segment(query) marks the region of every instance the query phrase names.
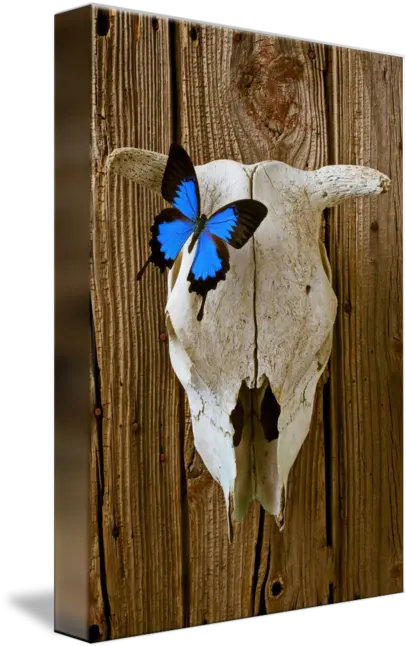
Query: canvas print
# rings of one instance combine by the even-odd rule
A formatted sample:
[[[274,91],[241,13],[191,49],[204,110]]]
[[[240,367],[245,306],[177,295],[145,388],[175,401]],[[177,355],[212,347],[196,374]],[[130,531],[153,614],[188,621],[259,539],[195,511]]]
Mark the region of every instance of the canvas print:
[[[56,630],[93,642],[391,594],[403,591],[402,472],[402,57],[93,5],[56,16],[56,328],[66,330],[56,336],[57,382],[69,369],[69,342],[83,336],[84,413],[81,422],[65,426],[66,408],[56,401]],[[59,250],[75,248],[83,261],[78,297],[85,322],[80,333],[70,328],[57,295],[76,288],[79,260],[71,264],[65,283],[57,277],[67,267]],[[87,475],[77,476],[78,459]]]

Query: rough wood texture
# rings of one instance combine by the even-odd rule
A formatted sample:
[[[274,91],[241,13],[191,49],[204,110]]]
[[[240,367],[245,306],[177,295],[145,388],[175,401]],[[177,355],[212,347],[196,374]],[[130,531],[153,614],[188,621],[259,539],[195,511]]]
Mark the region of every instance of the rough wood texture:
[[[107,153],[125,144],[166,152],[172,139],[170,84],[169,30],[167,21],[154,22],[151,18],[123,12],[95,9],[95,40],[95,60],[93,132],[93,210],[92,233],[92,305],[100,383],[96,387],[94,405],[103,411],[98,420],[99,434],[93,428],[93,461],[97,459],[97,505],[93,505],[93,523],[98,523],[100,559],[101,587],[102,598],[95,603],[104,610],[105,624],[99,624],[99,633],[103,639],[176,628],[183,625],[182,583],[181,454],[180,448],[178,387],[169,363],[167,343],[159,337],[165,331],[164,308],[166,293],[165,277],[152,271],[145,283],[136,283],[136,273],[147,255],[149,231],[153,217],[163,207],[163,201],[126,180],[108,179],[105,164]]]
[[[231,158],[248,164],[268,159],[277,159],[303,169],[314,169],[327,163],[327,133],[323,75],[324,57],[323,46],[302,42],[199,25],[180,24],[177,28],[178,59],[177,76],[179,87],[179,141],[187,147],[195,163],[200,164],[216,158]],[[216,603],[203,611],[200,600],[192,598],[190,611],[195,623],[209,622],[290,608],[314,605],[328,600],[330,550],[326,545],[325,512],[325,478],[323,442],[322,404],[318,396],[315,407],[319,411],[301,453],[301,459],[290,476],[285,534],[280,533],[273,519],[253,504],[249,514],[239,526],[232,546],[219,547],[221,538],[225,542],[226,518],[221,491],[216,483],[202,475],[199,480],[188,478],[189,509],[194,509],[193,532],[190,537],[190,579],[192,588],[203,591],[207,585],[207,570],[216,573]],[[238,574],[244,563],[244,577]],[[191,443],[191,429],[186,439]],[[281,589],[273,583],[281,581]],[[223,608],[231,608],[225,616]]]
[[[175,27],[162,20],[119,11],[95,15],[95,51],[93,141],[92,306],[98,371],[93,360],[93,410],[100,402],[103,415],[92,424],[92,512],[91,621],[94,636],[104,639],[286,610],[402,590],[401,414],[401,172],[400,165],[401,59],[207,26],[178,23]],[[105,156],[117,147],[134,146],[167,153],[173,137],[188,149],[196,165],[225,157],[248,163],[274,158],[303,169],[314,169],[332,162],[373,166],[393,178],[389,195],[350,203],[326,214],[327,235],[339,308],[331,367],[318,387],[311,430],[290,473],[284,533],[280,533],[274,519],[253,503],[242,523],[236,526],[232,545],[228,544],[226,511],[220,487],[209,475],[194,447],[187,405],[169,364],[166,343],[159,338],[165,327],[166,280],[152,269],[140,285],[134,276],[147,255],[150,223],[163,201],[127,179],[107,178]]]
[[[96,406],[96,392],[92,366],[90,377],[90,432],[91,440],[90,503],[90,568],[89,591],[89,636],[91,640],[100,635],[107,636],[108,622],[105,603],[103,586],[105,582],[105,571],[104,554],[100,552],[103,548],[103,539],[100,541],[102,525],[100,521],[101,503],[100,499],[101,491],[100,472],[101,464],[99,458],[100,452],[98,448],[99,436],[99,431],[97,419],[93,413]]]
[[[333,47],[327,52],[330,61],[328,83],[330,108],[331,162],[372,165],[392,178],[391,190],[379,199],[367,198],[347,202],[329,213],[329,245],[334,287],[339,302],[331,364],[331,455],[333,544],[335,549],[335,602],[397,592],[403,589],[402,536],[402,283],[402,59]]]

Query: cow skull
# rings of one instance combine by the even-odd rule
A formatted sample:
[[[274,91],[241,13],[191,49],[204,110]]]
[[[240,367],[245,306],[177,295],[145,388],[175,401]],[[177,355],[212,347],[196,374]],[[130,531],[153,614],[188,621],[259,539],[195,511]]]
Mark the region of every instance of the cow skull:
[[[289,472],[309,431],[317,382],[325,369],[331,351],[332,331],[337,309],[337,300],[330,283],[331,269],[321,235],[322,211],[347,198],[377,194],[388,190],[390,180],[377,170],[356,166],[328,166],[315,171],[303,171],[277,161],[268,161],[252,165],[244,165],[227,159],[195,167],[200,187],[202,212],[210,214],[230,201],[253,197],[267,205],[268,214],[250,241],[240,251],[230,247],[230,269],[225,280],[208,294],[203,321],[196,321],[201,297],[189,291],[187,278],[194,254],[188,254],[186,245],[169,273],[166,317],[172,366],[187,394],[191,413],[195,446],[212,476],[222,486],[229,520],[231,499],[235,520],[241,520],[251,500],[257,498],[265,510],[277,517],[277,522],[283,527],[284,501]],[[159,193],[168,156],[140,149],[124,148],[113,151],[108,160],[109,169]],[[276,437],[267,440],[261,421],[261,406],[269,386],[280,408]],[[237,402],[244,419],[238,440],[232,421]]]

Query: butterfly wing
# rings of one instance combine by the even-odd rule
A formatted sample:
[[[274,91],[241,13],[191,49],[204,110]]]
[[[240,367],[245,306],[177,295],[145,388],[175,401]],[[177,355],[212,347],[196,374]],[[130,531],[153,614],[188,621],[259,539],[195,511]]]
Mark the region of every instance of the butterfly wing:
[[[171,268],[175,260],[186,241],[193,232],[194,228],[193,222],[178,210],[174,208],[169,208],[163,210],[159,215],[155,217],[154,223],[151,229],[152,236],[150,241],[151,255],[136,277],[139,281],[147,266],[151,261],[164,272],[165,267]]]
[[[225,242],[238,249],[248,241],[267,214],[267,208],[260,201],[245,199],[228,204],[210,217],[203,230],[199,235],[196,252],[188,278],[190,283],[189,291],[199,293],[203,298],[202,304],[198,314],[198,320],[202,319],[205,302],[208,292],[216,288],[219,281],[224,280],[229,269],[229,252]]]
[[[199,234],[195,256],[190,270],[188,276],[188,281],[190,282],[189,291],[197,293],[203,297],[202,304],[198,314],[198,320],[202,320],[205,301],[209,291],[215,289],[220,280],[225,280],[226,274],[230,267],[229,262],[229,254],[226,243],[220,238],[206,229]]]
[[[200,197],[198,183],[194,167],[190,158],[184,149],[178,143],[173,143],[170,149],[167,163],[162,182],[162,195],[171,205],[193,221],[198,219],[200,212]]]
[[[187,153],[179,144],[173,143],[171,146],[162,182],[162,196],[175,208],[169,209],[164,209],[155,219],[151,230],[152,236],[150,241],[151,253],[149,258],[137,275],[137,279],[140,279],[149,263],[152,262],[163,271],[167,267],[171,268],[177,256],[188,238],[193,232],[194,226],[200,214],[200,197],[196,174],[192,163]]]
[[[263,220],[267,214],[267,207],[259,201],[251,199],[243,199],[229,204],[219,210],[209,218],[206,224],[205,230],[219,237],[238,250],[248,241]]]

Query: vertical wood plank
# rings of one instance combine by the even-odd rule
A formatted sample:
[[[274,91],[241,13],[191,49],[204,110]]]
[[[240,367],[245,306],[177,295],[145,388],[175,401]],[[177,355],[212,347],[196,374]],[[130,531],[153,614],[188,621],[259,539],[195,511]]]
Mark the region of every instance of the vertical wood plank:
[[[229,158],[246,163],[277,159],[302,168],[316,168],[327,163],[327,135],[324,93],[324,50],[320,45],[202,25],[180,23],[177,27],[177,72],[179,117],[177,138],[188,150],[195,164],[202,164],[214,159]],[[186,465],[199,465],[195,468],[187,467],[187,487],[189,514],[190,624],[200,624],[327,602],[329,594],[331,551],[326,542],[326,522],[323,410],[320,387],[318,391],[313,425],[290,479],[285,533],[281,535],[274,521],[253,502],[244,521],[237,525],[233,545],[228,546],[225,507],[219,486],[209,477],[203,465],[195,460],[190,425],[186,435]]]
[[[96,407],[96,392],[93,366],[92,364],[90,376],[90,407],[89,422],[91,442],[90,453],[90,533],[90,564],[89,587],[89,640],[93,642],[99,640],[101,636],[107,636],[109,628],[106,615],[103,585],[105,581],[104,564],[103,543],[100,539],[101,530],[100,515],[101,508],[99,496],[101,492],[100,483],[100,465],[98,445],[99,440],[98,427],[98,422],[94,412]],[[92,347],[92,358],[96,356]]]
[[[368,165],[390,176],[392,183],[389,193],[378,197],[346,202],[330,213],[329,247],[333,273],[333,285],[338,298],[338,311],[331,362],[331,403],[334,522],[334,541],[336,548],[336,583],[335,600],[341,601],[397,592],[403,590],[402,535],[402,207],[402,58],[334,47],[328,49],[331,70],[328,79],[331,122],[332,163]]]
[[[107,176],[105,163],[108,154],[117,147],[132,146],[167,152],[172,139],[171,79],[168,21],[121,11],[95,8],[92,165],[93,195],[91,266],[91,289],[96,361],[100,372],[98,385],[96,378],[93,406],[101,409],[92,443],[93,472],[96,464],[98,486],[92,521],[97,524],[99,548],[95,545],[95,559],[99,555],[100,566],[91,570],[95,577],[100,571],[104,613],[99,629],[101,638],[114,638],[177,628],[183,626],[181,489],[178,387],[169,360],[167,343],[159,337],[165,329],[164,312],[166,293],[165,277],[152,270],[143,282],[137,284],[136,273],[148,254],[149,229],[154,216],[164,207],[162,199],[126,180]]]

